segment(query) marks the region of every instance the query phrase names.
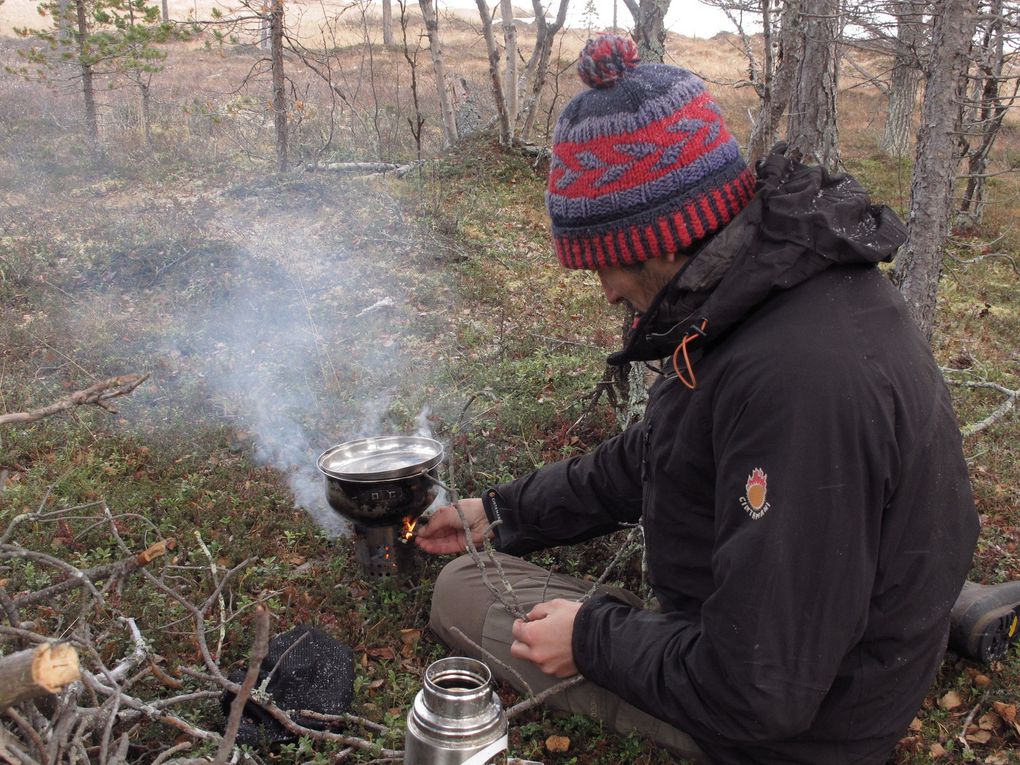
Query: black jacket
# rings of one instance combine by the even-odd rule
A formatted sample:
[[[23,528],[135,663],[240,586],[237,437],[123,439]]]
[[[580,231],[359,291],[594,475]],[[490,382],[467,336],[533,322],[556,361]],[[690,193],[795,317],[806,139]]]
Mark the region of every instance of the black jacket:
[[[792,162],[779,152],[760,164],[757,194],[749,206],[698,254],[659,295],[615,361],[658,358],[671,354],[686,334],[691,368],[678,353],[678,370],[697,377],[693,390],[669,373],[652,388],[644,420],[585,456],[561,462],[489,492],[486,502],[500,549],[514,553],[581,541],[642,520],[650,582],[664,610],[655,614],[600,596],[584,604],[573,627],[574,661],[586,677],[691,735],[716,763],[884,763],[919,708],[940,663],[947,637],[948,614],[969,568],[978,528],[955,418],[941,373],[896,290],[874,264],[889,259],[903,239],[903,225],[885,208],[872,206],[856,181]]]

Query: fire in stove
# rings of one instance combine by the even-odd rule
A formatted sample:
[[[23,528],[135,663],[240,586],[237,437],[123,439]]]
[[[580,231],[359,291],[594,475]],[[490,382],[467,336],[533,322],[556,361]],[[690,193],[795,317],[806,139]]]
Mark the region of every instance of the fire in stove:
[[[416,529],[418,522],[418,518],[412,518],[406,517],[403,519],[402,532],[400,541],[405,544],[410,543],[414,538]]]

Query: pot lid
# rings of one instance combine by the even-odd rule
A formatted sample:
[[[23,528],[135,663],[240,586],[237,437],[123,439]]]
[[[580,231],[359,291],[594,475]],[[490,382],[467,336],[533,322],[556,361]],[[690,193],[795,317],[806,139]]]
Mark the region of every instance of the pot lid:
[[[326,475],[341,480],[357,482],[377,482],[419,475],[437,466],[442,460],[444,451],[441,443],[433,439],[419,436],[382,436],[352,440],[333,447],[324,452],[317,460],[317,468]]]

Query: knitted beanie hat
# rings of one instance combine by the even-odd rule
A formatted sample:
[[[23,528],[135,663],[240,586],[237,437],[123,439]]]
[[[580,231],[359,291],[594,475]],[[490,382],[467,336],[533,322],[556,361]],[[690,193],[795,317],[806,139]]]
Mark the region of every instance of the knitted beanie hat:
[[[635,44],[629,38],[606,34],[588,42],[577,63],[580,77],[589,87],[566,106],[556,123],[546,198],[557,255],[564,267],[592,269],[634,263],[683,250],[724,226],[745,207],[753,194],[754,177],[725,126],[720,111],[702,81],[687,70],[662,64],[640,65]]]

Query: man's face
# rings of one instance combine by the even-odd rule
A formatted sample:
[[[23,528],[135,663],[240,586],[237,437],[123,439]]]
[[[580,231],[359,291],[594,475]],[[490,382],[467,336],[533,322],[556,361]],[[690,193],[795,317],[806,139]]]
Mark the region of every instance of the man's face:
[[[671,254],[661,258],[657,258],[637,264],[605,267],[597,270],[606,299],[611,304],[623,303],[638,312],[643,313],[649,308],[654,298],[672,278],[688,258]]]

